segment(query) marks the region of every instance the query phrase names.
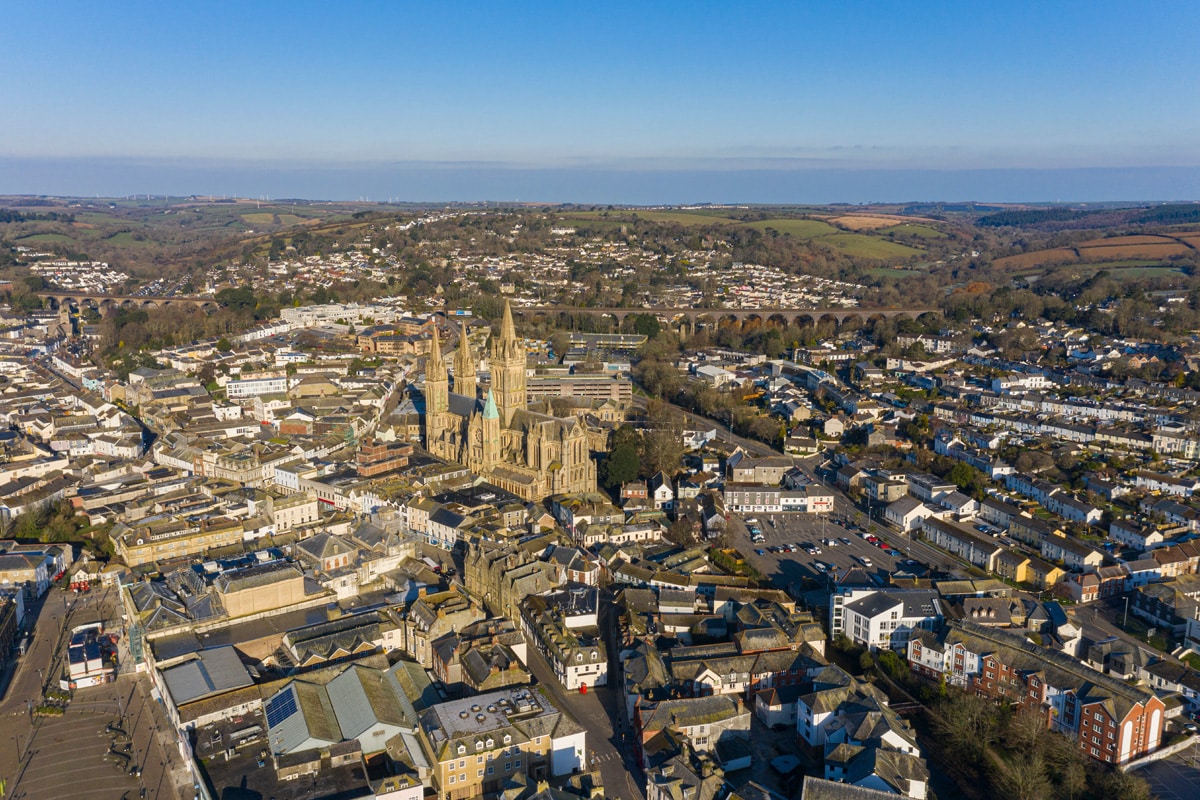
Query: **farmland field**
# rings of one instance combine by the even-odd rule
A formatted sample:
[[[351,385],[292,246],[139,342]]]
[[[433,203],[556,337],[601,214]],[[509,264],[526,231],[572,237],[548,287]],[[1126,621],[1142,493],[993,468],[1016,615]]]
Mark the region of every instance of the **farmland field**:
[[[72,243],[75,241],[72,237],[65,234],[53,233],[38,233],[17,240],[19,244],[34,243]]]
[[[1191,249],[1186,245],[1176,241],[1161,239],[1154,243],[1136,244],[1118,244],[1113,246],[1091,247],[1080,246],[1079,251],[1084,260],[1093,261],[1103,259],[1138,258],[1160,258],[1187,253]]]
[[[923,273],[918,270],[909,270],[886,267],[868,269],[866,274],[877,277],[887,277],[900,279],[904,279],[918,276]]]
[[[1169,244],[1175,241],[1174,237],[1154,235],[1125,235],[1127,236],[1104,237],[1088,240],[1077,244],[1079,248],[1105,247],[1135,245],[1150,245]]]
[[[862,215],[851,215],[833,217],[830,221],[843,228],[854,231],[875,230],[892,227],[903,221],[907,221],[904,217],[892,216]]]
[[[938,239],[947,238],[946,234],[933,228],[924,225],[904,223],[899,225],[878,229],[877,232],[884,234],[893,234],[901,236],[911,236],[924,239]]]
[[[824,221],[811,219],[771,219],[751,223],[747,226],[760,230],[773,229],[783,234],[788,234],[799,239],[809,239],[839,233],[838,229]]]
[[[1043,264],[1068,263],[1079,260],[1079,255],[1071,248],[1057,248],[1031,252],[996,259],[994,263],[999,268],[1016,268],[1038,266]]]
[[[274,213],[264,212],[257,213],[246,213],[241,215],[242,219],[249,224],[260,225],[269,225],[274,223],[275,217]]]
[[[624,211],[596,212],[592,211],[582,212],[566,212],[562,214],[563,218],[602,223],[625,224],[636,219],[664,223],[673,223],[685,225],[728,225],[738,222],[729,218],[700,212],[674,211]]]
[[[849,256],[877,259],[904,258],[920,255],[922,251],[915,248],[860,234],[846,233],[820,237],[819,242],[833,247]]]

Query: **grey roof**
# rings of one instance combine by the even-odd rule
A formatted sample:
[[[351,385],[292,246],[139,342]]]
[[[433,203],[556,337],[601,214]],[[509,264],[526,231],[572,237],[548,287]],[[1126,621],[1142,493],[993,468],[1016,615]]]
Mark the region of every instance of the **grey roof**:
[[[398,726],[406,724],[404,709],[392,691],[392,687],[381,672],[358,666],[352,666],[328,683],[325,687],[344,737],[348,739],[357,737],[378,724]]]
[[[475,413],[482,413],[484,407],[482,402],[475,398],[452,392],[448,394],[448,409],[451,414],[463,418],[469,418]]]
[[[199,652],[196,658],[162,671],[162,676],[173,699],[178,706],[252,685],[251,677],[232,645]]]
[[[800,800],[895,800],[896,794],[869,789],[848,784],[833,782],[810,776],[805,776]]]

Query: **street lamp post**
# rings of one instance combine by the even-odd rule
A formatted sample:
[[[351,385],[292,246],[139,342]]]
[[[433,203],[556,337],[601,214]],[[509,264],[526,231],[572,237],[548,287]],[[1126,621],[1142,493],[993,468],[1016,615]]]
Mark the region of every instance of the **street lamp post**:
[[[1125,608],[1123,622],[1122,628],[1127,628],[1128,619],[1129,597],[1130,596],[1126,595],[1125,600]]]

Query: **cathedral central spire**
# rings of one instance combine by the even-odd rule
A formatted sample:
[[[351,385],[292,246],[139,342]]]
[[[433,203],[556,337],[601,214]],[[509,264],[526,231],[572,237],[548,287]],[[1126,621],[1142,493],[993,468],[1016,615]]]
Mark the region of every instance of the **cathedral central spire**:
[[[516,335],[510,304],[506,299],[501,326],[500,335],[493,338],[491,365],[492,383],[502,423],[506,427],[510,424],[516,411],[525,409],[527,404],[526,387],[526,354],[524,344]]]
[[[475,398],[477,391],[477,371],[475,362],[473,358],[465,323],[460,326],[460,335],[459,344],[455,354],[455,393]]]

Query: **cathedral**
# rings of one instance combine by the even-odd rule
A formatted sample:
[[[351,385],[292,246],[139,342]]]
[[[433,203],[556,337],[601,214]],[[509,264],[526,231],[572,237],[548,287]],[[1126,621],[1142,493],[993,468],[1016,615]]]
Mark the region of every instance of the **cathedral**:
[[[539,500],[555,494],[596,490],[596,472],[585,427],[574,417],[561,418],[528,408],[526,389],[526,350],[516,335],[510,306],[506,301],[500,335],[492,337],[491,386],[483,400],[478,397],[476,364],[464,331],[454,358],[454,391],[450,392],[450,381],[435,325],[425,378],[425,448],[434,456],[464,465],[488,481],[527,500]]]

